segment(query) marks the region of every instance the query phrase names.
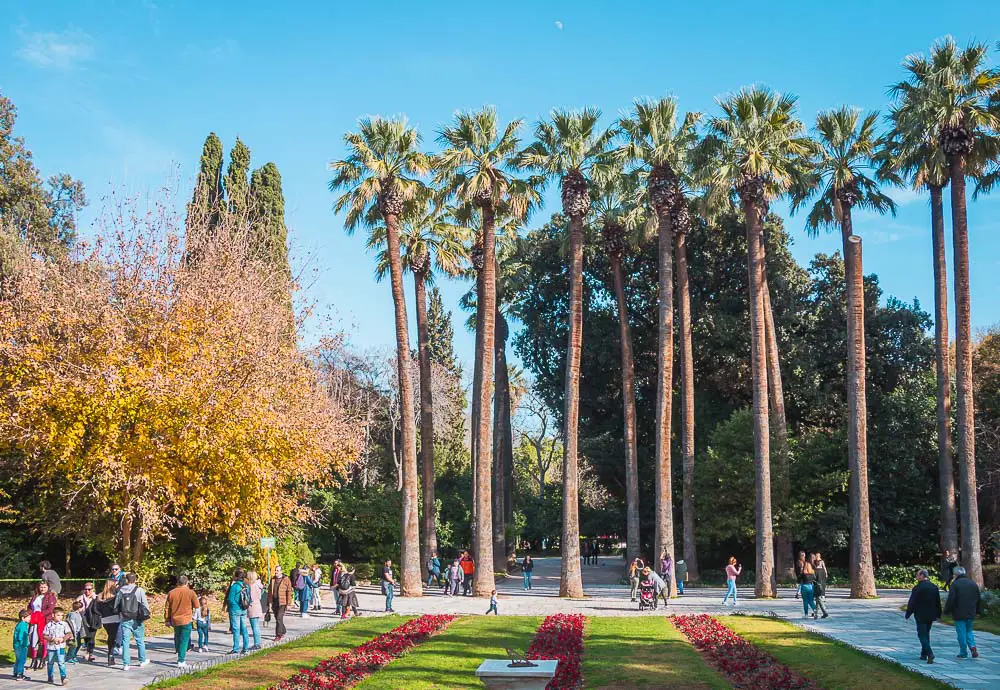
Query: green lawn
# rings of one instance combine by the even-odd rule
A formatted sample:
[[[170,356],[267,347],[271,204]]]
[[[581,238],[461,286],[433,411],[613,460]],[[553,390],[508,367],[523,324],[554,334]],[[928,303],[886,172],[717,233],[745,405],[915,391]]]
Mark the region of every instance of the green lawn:
[[[475,675],[475,671],[485,658],[505,658],[504,647],[510,647],[526,652],[542,619],[537,617],[511,616],[475,616],[457,619],[443,632],[419,645],[402,658],[396,660],[357,686],[365,690],[386,690],[440,688],[483,688]]]
[[[664,618],[596,617],[588,619],[582,674],[587,688],[665,688],[723,689],[732,687],[720,675],[705,663],[699,654],[676,628]]]
[[[289,643],[263,651],[243,660],[222,664],[206,671],[163,682],[149,687],[154,688],[181,688],[185,690],[230,690],[252,688],[265,688],[290,677],[301,669],[313,667],[324,660],[349,650],[405,622],[410,617],[394,616],[355,618],[329,629],[320,631]]]
[[[944,690],[949,686],[896,665],[883,661],[823,636],[807,632],[789,623],[771,618],[740,616],[720,616],[719,620],[749,641],[771,654],[779,661],[827,690],[866,688],[901,688],[917,690]]]

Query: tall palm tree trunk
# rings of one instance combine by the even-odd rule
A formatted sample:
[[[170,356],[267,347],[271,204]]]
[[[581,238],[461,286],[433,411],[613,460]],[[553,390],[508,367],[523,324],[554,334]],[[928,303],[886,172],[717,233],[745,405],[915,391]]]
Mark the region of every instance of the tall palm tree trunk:
[[[929,185],[931,200],[932,230],[935,291],[934,297],[935,317],[935,342],[937,389],[937,427],[939,459],[940,517],[940,545],[942,549],[958,555],[959,549],[951,433],[951,381],[948,324],[946,248],[942,186]]]
[[[755,460],[755,483],[756,573],[755,594],[759,597],[775,597],[770,465],[770,440],[769,435],[766,325],[764,290],[766,280],[762,220],[758,204],[753,201],[743,201],[747,233],[751,336],[751,355]]]
[[[675,232],[674,258],[676,266],[678,313],[680,326],[681,370],[681,437],[683,477],[682,481],[683,491],[682,516],[683,530],[683,555],[689,578],[698,580],[698,566],[696,549],[694,488],[695,450],[694,371],[690,295],[686,245],[687,233],[685,227]]]
[[[506,356],[506,343],[509,332],[505,318],[503,322],[504,334],[504,352],[503,363],[505,395],[508,404],[502,409],[503,438],[504,438],[503,453],[504,477],[503,495],[504,499],[504,519],[505,525],[513,525],[513,428],[512,424],[513,402],[510,387],[510,379]],[[505,533],[505,553],[509,553],[515,547],[508,542]]]
[[[849,499],[852,525],[849,564],[852,598],[870,598],[876,596],[872,553],[867,461],[866,349],[864,324],[865,310],[861,237],[853,235],[851,208],[845,206],[841,215],[845,260],[847,303],[847,339],[848,343],[847,374],[849,467]]]
[[[493,566],[494,572],[506,572],[506,567],[504,484],[505,484],[505,447],[506,443],[503,410],[510,407],[508,374],[506,358],[506,330],[503,316],[498,307],[495,311],[495,322],[494,365],[496,384],[493,405],[493,455],[492,512]]]
[[[664,553],[673,560],[674,550],[671,458],[671,438],[673,375],[673,310],[673,223],[669,212],[658,214],[659,246],[658,351],[655,454],[654,487],[655,494],[653,560],[657,564]],[[671,590],[675,586],[671,578]]]
[[[401,536],[401,592],[403,596],[422,596],[422,589],[418,518],[416,436],[415,422],[413,413],[414,399],[410,374],[410,354],[405,300],[400,253],[398,218],[395,214],[386,214],[387,246],[389,255],[391,287],[393,297],[397,346],[397,371],[399,391],[401,436],[402,515]]]
[[[426,274],[421,271],[413,271],[415,289],[420,385],[420,415],[421,419],[420,442],[423,502],[422,531],[424,552],[421,562],[426,562],[430,555],[437,552],[435,490],[433,408],[426,293]]]
[[[641,546],[640,533],[636,419],[636,404],[634,380],[634,361],[627,303],[624,288],[624,277],[620,255],[613,252],[610,258],[618,312],[621,347],[623,401],[624,409],[624,428],[626,471],[626,561],[630,563],[635,558],[639,556]]]
[[[773,309],[771,303],[769,286],[765,270],[764,284],[765,320],[765,333],[767,352],[768,389],[773,438],[776,447],[774,453],[778,510],[787,510],[790,497],[790,452],[779,353]],[[794,579],[793,538],[787,526],[779,523],[775,536],[775,571],[786,579]]]
[[[583,590],[580,557],[579,524],[578,455],[579,391],[583,320],[583,216],[571,215],[570,220],[570,262],[569,329],[565,383],[564,436],[563,508],[562,521],[560,597],[583,597]]]
[[[476,564],[473,586],[473,596],[488,597],[494,587],[492,541],[491,461],[493,454],[489,412],[493,390],[493,359],[489,354],[493,352],[495,333],[496,281],[494,211],[489,205],[482,205],[482,267],[478,274],[477,297],[477,346],[481,346],[479,368],[480,386],[478,398],[474,402],[477,412],[477,426],[473,430],[473,443],[476,461],[474,468],[475,499],[474,534],[473,552]]]
[[[968,230],[966,201],[965,160],[962,155],[953,155],[949,157],[951,177],[951,206],[952,210],[956,330],[957,430],[960,488],[962,562],[970,578],[983,587],[983,575],[981,555],[975,458],[975,440],[971,328],[971,309]]]
[[[477,319],[475,327],[475,341],[474,368],[472,388],[472,402],[470,416],[471,431],[470,436],[471,495],[470,510],[471,527],[470,531],[472,544],[476,543],[476,538],[478,527],[477,464],[478,464],[476,435],[479,427],[480,416],[478,402],[481,398],[482,382],[482,327]],[[477,290],[480,283],[477,273]]]

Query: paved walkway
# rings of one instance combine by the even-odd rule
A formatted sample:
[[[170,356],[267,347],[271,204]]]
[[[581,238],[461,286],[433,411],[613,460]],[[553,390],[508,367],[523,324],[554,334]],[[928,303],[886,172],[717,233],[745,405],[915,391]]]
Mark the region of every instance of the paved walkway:
[[[959,688],[1000,688],[1000,636],[976,632],[981,659],[956,660],[957,643],[952,626],[938,625],[932,629],[932,643],[937,655],[934,666],[921,662],[913,621],[906,621],[900,608],[905,602],[909,592],[895,590],[881,591],[879,600],[850,601],[847,590],[831,590],[827,598],[830,619],[804,619],[800,601],[794,599],[792,589],[782,590],[777,600],[752,600],[752,587],[740,588],[739,607],[722,607],[722,588],[688,588],[686,594],[672,601],[668,609],[639,612],[636,603],[631,602],[629,588],[618,583],[623,564],[620,558],[601,558],[598,566],[583,566],[586,597],[578,600],[558,599],[560,558],[536,558],[531,592],[523,591],[521,576],[510,577],[497,585],[500,615],[544,615],[569,611],[590,616],[653,616],[701,613],[726,616],[735,613],[778,616],[806,629],[843,642]],[[71,687],[87,690],[133,690],[151,682],[158,675],[176,669],[171,637],[159,637],[146,641],[152,665],[126,673],[100,664],[80,664],[70,667]],[[488,601],[470,597],[448,597],[435,587],[419,598],[395,597],[394,608],[398,614],[449,613],[480,616],[488,608]],[[335,622],[328,609],[307,619],[289,617],[289,636],[306,633]],[[222,658],[232,638],[223,630],[213,632],[214,653],[189,655],[189,661]],[[384,600],[375,587],[362,587],[358,597],[364,611],[378,612],[384,608]],[[45,680],[45,672],[34,672],[31,684],[0,680],[0,689],[32,687]],[[266,640],[273,636],[273,626],[265,631]],[[0,673],[9,674],[9,666]]]

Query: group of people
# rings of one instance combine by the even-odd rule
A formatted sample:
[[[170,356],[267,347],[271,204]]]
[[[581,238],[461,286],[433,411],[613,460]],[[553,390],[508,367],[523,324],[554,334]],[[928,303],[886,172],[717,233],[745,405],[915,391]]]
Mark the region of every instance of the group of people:
[[[584,539],[581,545],[581,557],[583,565],[598,565],[598,559],[601,553],[601,547],[599,543],[596,539],[588,540]]]
[[[654,609],[658,607],[658,603],[661,598],[665,605],[669,605],[672,587],[675,582],[679,594],[684,594],[684,584],[687,580],[687,566],[683,560],[674,561],[668,553],[664,552],[660,555],[658,571],[645,564],[641,557],[635,557],[629,565],[628,576],[631,587],[631,599],[634,603],[638,598],[643,609],[645,603],[650,603]],[[652,601],[648,602],[649,594],[653,594]]]
[[[978,585],[968,577],[965,569],[956,562],[948,571],[949,578],[944,580],[948,593],[942,612],[952,616],[959,647],[958,659],[975,658],[979,657],[973,627],[975,617],[983,612],[983,599]],[[912,589],[908,602],[905,617],[915,619],[918,639],[921,647],[920,658],[930,664],[934,663],[935,656],[930,643],[930,631],[933,623],[942,617],[941,593],[939,589],[930,579],[927,570],[922,569],[917,572],[917,583]]]
[[[822,619],[829,617],[826,607],[826,591],[829,575],[827,567],[820,553],[808,554],[804,552],[799,552],[795,566],[797,580],[796,599],[801,597],[805,617],[812,616],[815,620],[818,616],[818,612],[822,610]]]
[[[428,588],[434,582],[441,587],[444,594],[448,596],[457,596],[461,587],[463,596],[470,596],[472,592],[472,584],[476,566],[475,561],[470,552],[465,550],[449,564],[442,569],[441,560],[436,553],[432,553],[428,559],[426,566],[428,575],[427,582]],[[390,610],[391,598],[387,597],[387,610]]]

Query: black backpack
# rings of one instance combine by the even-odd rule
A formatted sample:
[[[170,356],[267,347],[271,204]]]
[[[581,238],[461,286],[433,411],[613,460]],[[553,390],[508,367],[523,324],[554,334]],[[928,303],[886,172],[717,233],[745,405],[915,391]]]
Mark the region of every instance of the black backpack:
[[[119,592],[119,598],[118,612],[123,620],[139,620],[140,616],[140,608],[138,599],[136,589],[133,589],[127,593]]]
[[[102,616],[96,600],[90,602],[90,604],[86,606],[83,617],[85,626],[90,630],[96,631],[102,627]]]
[[[242,610],[249,610],[251,603],[251,595],[250,590],[247,586],[242,586],[237,596],[236,602],[238,607]]]

